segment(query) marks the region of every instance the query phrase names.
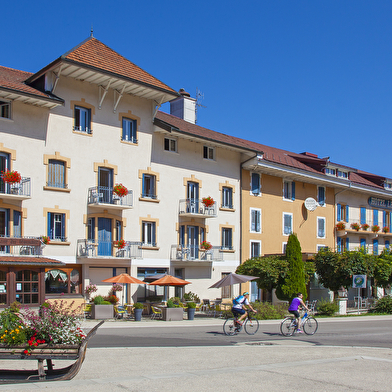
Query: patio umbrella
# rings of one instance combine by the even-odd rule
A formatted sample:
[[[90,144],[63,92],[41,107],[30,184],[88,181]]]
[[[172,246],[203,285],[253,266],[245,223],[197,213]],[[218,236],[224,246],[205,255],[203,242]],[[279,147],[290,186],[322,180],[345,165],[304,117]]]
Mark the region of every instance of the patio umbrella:
[[[229,286],[240,283],[245,283],[252,280],[260,278],[258,277],[245,275],[241,275],[233,273],[230,273],[230,274],[226,276],[208,288],[219,288],[227,286]]]
[[[170,275],[165,275],[165,276],[150,283],[148,284],[150,285],[169,286],[182,286],[192,283]]]
[[[104,282],[115,283],[130,284],[134,283],[135,284],[145,284],[145,282],[133,277],[126,273],[123,273],[121,274],[101,281]],[[124,291],[123,289],[122,301],[124,304]]]

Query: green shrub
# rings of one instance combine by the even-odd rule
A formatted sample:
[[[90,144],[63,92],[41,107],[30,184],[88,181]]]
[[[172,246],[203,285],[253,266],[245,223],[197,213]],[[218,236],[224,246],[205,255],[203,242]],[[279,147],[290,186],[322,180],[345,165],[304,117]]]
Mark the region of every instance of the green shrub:
[[[375,306],[374,311],[376,313],[385,313],[392,314],[392,297],[390,296],[385,296],[385,297],[378,299]]]
[[[337,312],[339,311],[339,305],[335,302],[330,302],[329,300],[325,300],[323,299],[317,303],[317,314],[320,315],[332,316],[333,315]]]
[[[175,306],[174,301],[173,303],[172,299],[169,299],[167,302],[167,308],[174,308]]]
[[[96,296],[93,300],[93,301],[95,305],[99,305],[103,304],[104,300],[105,299],[101,296],[100,295]]]
[[[194,293],[190,292],[186,293],[184,293],[184,300],[187,301],[192,301],[198,303],[200,302],[200,300],[198,296]]]
[[[288,306],[287,304],[282,304],[274,305],[268,302],[254,302],[256,303],[252,303],[252,307],[258,312],[253,316],[259,320],[280,319],[284,318],[287,312]]]
[[[196,308],[196,303],[194,302],[188,302],[187,304],[188,308]]]
[[[138,303],[134,303],[134,308],[137,309],[143,309],[144,307],[143,303],[142,303],[136,302]]]

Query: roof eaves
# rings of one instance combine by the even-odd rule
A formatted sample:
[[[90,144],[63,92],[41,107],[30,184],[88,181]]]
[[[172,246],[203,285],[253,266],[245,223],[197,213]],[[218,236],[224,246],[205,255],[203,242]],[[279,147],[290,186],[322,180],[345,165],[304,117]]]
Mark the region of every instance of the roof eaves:
[[[17,89],[13,89],[5,87],[0,86],[0,90],[9,92],[11,93],[20,95],[46,101],[51,102],[63,104],[66,102],[64,100],[54,95],[50,95],[46,93],[42,93],[47,95],[43,96],[38,94],[34,94],[22,91]]]

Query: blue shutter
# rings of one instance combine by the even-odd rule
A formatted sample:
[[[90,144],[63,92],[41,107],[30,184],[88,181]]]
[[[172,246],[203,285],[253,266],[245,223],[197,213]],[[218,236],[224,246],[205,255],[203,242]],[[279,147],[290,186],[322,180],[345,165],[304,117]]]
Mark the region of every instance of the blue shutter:
[[[366,222],[366,209],[365,207],[361,207],[360,212],[360,224],[365,224]]]
[[[53,235],[52,222],[52,213],[50,212],[48,212],[47,219],[47,236],[51,239],[53,239]]]
[[[337,237],[337,251],[340,252],[341,252],[341,247],[342,239],[341,237]]]
[[[377,255],[378,253],[378,239],[374,239],[373,242],[373,254]]]
[[[293,180],[292,185],[292,200],[295,200],[295,183]]]
[[[14,210],[14,215],[13,222],[14,220],[13,229],[13,236],[16,237],[21,237],[21,212],[19,211]]]
[[[376,210],[373,210],[373,225],[378,225],[378,210],[374,209]]]
[[[152,245],[155,246],[156,246],[156,229],[155,222],[154,222],[150,225],[152,226],[151,231],[152,229]]]
[[[349,222],[349,205],[346,205],[346,220],[344,221]]]
[[[65,231],[65,222],[66,218],[65,214],[62,214],[61,217],[61,240],[64,241],[66,240]]]
[[[365,238],[361,238],[360,241],[360,248],[366,249],[366,240]]]
[[[385,243],[385,248],[389,250],[390,244],[389,240],[386,240]]]
[[[260,192],[260,177],[258,173],[252,173],[252,193],[255,194],[259,194]]]
[[[337,204],[337,221],[341,221],[341,204]]]
[[[251,212],[251,231],[256,231],[256,226],[255,222],[256,218],[256,212],[257,211],[253,210]]]
[[[183,246],[185,245],[185,227],[186,226],[182,225],[180,227],[180,245]]]
[[[324,205],[325,203],[325,188],[323,187],[318,187],[318,202],[320,205]]]
[[[142,197],[145,197],[146,193],[145,192],[145,174],[143,174],[142,177]]]

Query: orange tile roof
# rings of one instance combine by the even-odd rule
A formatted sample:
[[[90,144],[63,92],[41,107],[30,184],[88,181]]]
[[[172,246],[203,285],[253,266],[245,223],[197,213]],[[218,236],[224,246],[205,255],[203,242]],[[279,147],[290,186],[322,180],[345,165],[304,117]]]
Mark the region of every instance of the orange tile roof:
[[[168,91],[178,96],[177,92],[142,69],[104,44],[95,38],[90,36],[89,38],[62,56],[61,59],[72,61],[81,65],[88,66],[100,70],[115,74],[120,77],[127,78],[147,84],[154,87]]]
[[[53,99],[53,96],[40,91],[26,84],[25,80],[32,76],[32,73],[22,71],[0,66],[0,89],[6,89],[23,94],[33,95],[44,98],[48,98]]]
[[[60,266],[64,265],[64,263],[60,261],[54,259],[43,257],[38,257],[18,256],[0,256],[0,264],[16,265],[20,264],[21,265],[32,264],[38,266],[51,266],[55,265]]]

